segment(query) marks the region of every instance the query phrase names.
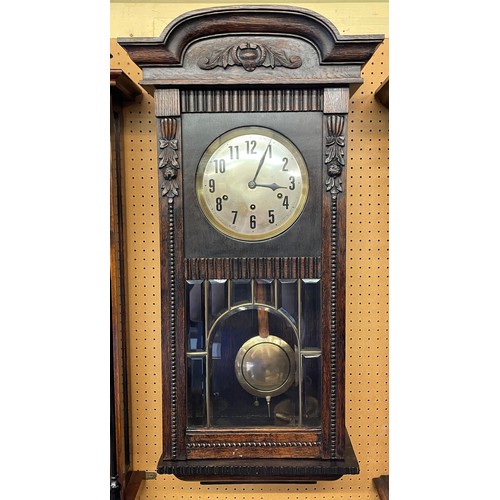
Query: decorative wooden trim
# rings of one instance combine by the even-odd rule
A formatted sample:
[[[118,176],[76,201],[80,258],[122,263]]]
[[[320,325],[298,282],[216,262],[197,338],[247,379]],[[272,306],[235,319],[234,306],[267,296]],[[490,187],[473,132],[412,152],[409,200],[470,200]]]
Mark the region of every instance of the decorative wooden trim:
[[[179,194],[179,185],[177,181],[177,172],[180,167],[178,160],[178,155],[177,151],[179,147],[177,136],[177,118],[168,117],[159,119],[160,128],[159,149],[159,169],[163,169],[163,175],[164,181],[161,185],[161,196],[167,196],[169,203],[172,203],[174,197]]]
[[[302,442],[285,442],[263,441],[258,441],[254,442],[231,442],[223,443],[225,442],[207,443],[188,443],[187,447],[188,449],[205,448],[236,448],[245,447],[259,448],[302,447],[312,447],[322,444],[318,441],[310,442],[306,441]]]
[[[226,482],[235,481],[249,483],[268,481],[288,482],[330,480],[337,479],[344,474],[359,474],[359,465],[349,438],[347,435],[346,440],[346,453],[342,459],[332,460],[325,460],[308,458],[294,459],[281,458],[273,463],[268,458],[254,459],[243,459],[225,458],[176,461],[161,459],[158,464],[157,473],[162,474],[173,474],[177,477],[186,480],[192,480],[206,482]],[[263,450],[271,451],[271,448],[263,448]],[[304,451],[310,447],[303,447]]]
[[[329,427],[331,456],[335,456],[336,452],[336,417],[337,413],[336,409],[337,391],[338,386],[336,374],[336,364],[337,354],[336,350],[337,330],[336,324],[337,322],[337,297],[336,293],[337,273],[337,195],[336,193],[332,195],[331,226],[331,266],[330,270],[331,288],[331,298],[330,351],[330,393],[329,402],[330,418]]]
[[[169,293],[168,301],[169,311],[169,332],[170,380],[170,417],[171,439],[171,453],[174,460],[177,456],[177,376],[176,353],[176,305],[175,284],[176,280],[175,251],[175,234],[174,207],[169,198],[168,211],[168,241],[169,281],[168,285]]]
[[[324,351],[329,353],[329,365],[325,367],[325,375],[329,380],[330,392],[323,392],[323,396],[327,402],[329,418],[327,424],[323,427],[324,437],[324,447],[323,451],[327,456],[334,457],[342,456],[344,443],[338,427],[343,427],[343,416],[344,406],[341,399],[345,397],[344,392],[340,393],[342,385],[338,371],[344,368],[340,364],[340,351],[339,346],[343,345],[344,327],[344,321],[341,317],[344,312],[344,299],[340,296],[345,293],[345,289],[338,284],[344,278],[342,268],[345,264],[344,259],[345,248],[341,246],[341,236],[344,232],[345,222],[345,210],[339,210],[338,196],[342,191],[342,178],[344,174],[345,160],[345,136],[346,114],[325,114],[324,121],[325,135],[324,139],[325,163],[327,178],[326,183],[326,193],[330,194],[330,204],[324,204],[324,215],[323,222],[325,227],[329,227],[329,242],[326,237],[323,252],[324,271],[330,274],[330,282],[329,289],[324,289],[325,301],[330,302],[330,310],[324,309],[323,326],[328,334],[324,340]]]
[[[185,279],[195,280],[212,279],[236,279],[269,278],[279,277],[284,279],[321,278],[321,257],[282,257],[270,258],[191,258],[185,260]]]
[[[325,162],[327,166],[327,172],[328,176],[326,182],[326,190],[331,192],[332,197],[342,191],[342,183],[341,178],[342,170],[345,165],[345,141],[344,128],[346,119],[345,115],[338,114],[334,115],[327,115],[327,134],[325,144],[326,157]]]
[[[324,92],[324,106],[323,110],[326,115],[330,114],[341,113],[348,114],[348,109],[350,96],[350,92],[349,87],[338,87],[334,88],[325,88],[323,92]]]
[[[323,111],[323,89],[305,88],[302,89],[241,89],[235,90],[231,89],[217,90],[187,90],[181,92],[181,108],[183,113],[204,112],[276,112]]]
[[[219,67],[227,68],[234,65],[241,66],[247,71],[252,72],[258,67],[269,67],[273,69],[278,66],[282,66],[291,69],[296,69],[302,65],[302,59],[296,55],[288,57],[283,50],[277,49],[266,44],[253,43],[247,41],[221,49],[205,57],[197,63],[201,69],[210,70]]]
[[[180,108],[179,89],[156,89],[154,93],[154,99],[155,113],[156,117],[171,117],[180,116]]]
[[[189,46],[197,41],[218,36],[259,34],[260,35],[285,35],[307,40],[318,49],[321,64],[358,63],[363,64],[371,57],[379,43],[384,40],[384,35],[340,35],[336,27],[327,19],[308,9],[267,5],[254,6],[232,6],[206,9],[190,12],[177,18],[165,28],[158,38],[120,38],[117,42],[126,49],[135,63],[140,67],[171,66],[182,65],[184,53]]]
[[[332,272],[331,279],[332,295],[335,303],[334,308],[335,314],[332,318],[331,353],[331,362],[335,369],[331,378],[334,389],[335,400],[331,399],[330,404],[335,413],[335,419],[331,423],[330,431],[332,440],[331,445],[332,457],[344,457],[346,445],[345,420],[345,313],[346,291],[345,287],[346,275],[346,194],[341,187],[346,178],[345,165],[345,147],[347,136],[347,115],[339,114],[334,116],[333,124],[328,114],[326,121],[332,125],[331,129],[327,126],[327,135],[333,130],[336,146],[335,158],[340,171],[337,176],[337,168],[334,173],[335,182],[330,190],[332,209],[332,229],[331,252]],[[330,173],[330,165],[326,162],[328,173]],[[325,160],[329,160],[329,154]]]

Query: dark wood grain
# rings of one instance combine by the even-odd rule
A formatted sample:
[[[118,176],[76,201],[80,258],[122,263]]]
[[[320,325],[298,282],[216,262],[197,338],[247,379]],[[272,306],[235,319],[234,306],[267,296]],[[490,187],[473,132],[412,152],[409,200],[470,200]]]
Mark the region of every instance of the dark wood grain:
[[[320,433],[301,429],[294,429],[285,431],[274,428],[264,428],[257,431],[244,431],[240,429],[226,430],[228,429],[206,430],[195,432],[191,431],[188,435],[188,459],[219,459],[230,458],[234,459],[265,458],[295,458],[299,456],[303,458],[320,458]]]
[[[359,465],[348,435],[347,434],[344,458],[335,460],[326,460],[302,458],[290,459],[237,459],[197,460],[175,461],[160,459],[157,469],[159,474],[172,474],[181,479],[199,481],[210,483],[255,483],[276,482],[280,483],[327,480],[335,480],[346,474],[359,474]]]
[[[172,356],[170,343],[171,327],[170,312],[171,308],[170,281],[170,265],[171,260],[169,252],[170,233],[169,228],[169,203],[166,197],[161,196],[161,188],[159,185],[159,206],[160,222],[159,226],[160,236],[160,262],[161,306],[161,350],[162,368],[161,372],[162,376],[162,419],[163,451],[165,458],[172,459],[171,442],[172,427],[171,422],[171,392],[171,377],[170,372],[172,368],[171,357]]]
[[[184,259],[183,253],[184,245],[184,213],[182,209],[184,203],[183,198],[184,194],[181,188],[178,198],[174,202],[174,222],[176,234],[174,251],[175,253],[175,292],[174,296],[176,301],[175,311],[176,319],[176,327],[174,331],[176,346],[176,368],[177,412],[177,424],[178,458],[183,459],[186,455],[186,438],[185,431],[187,423],[186,406],[186,343],[185,336],[179,333],[186,331],[185,300]],[[178,175],[179,185],[182,186],[183,182],[183,171],[181,167]],[[182,145],[182,129],[180,129],[178,135],[178,140]],[[184,164],[181,152],[178,157],[180,165]]]
[[[138,96],[142,94],[142,88],[138,85],[121,69],[110,69],[110,91],[115,102],[122,102],[133,101]]]
[[[255,89],[234,89],[188,90],[181,92],[182,112],[190,113],[208,112],[212,113],[239,112],[276,112],[319,111],[323,110],[323,92],[319,89],[298,88],[288,89]]]
[[[321,262],[319,257],[250,257],[248,258],[191,258],[185,260],[185,279],[195,280],[214,279],[222,279],[281,278],[285,279],[308,278],[321,278]]]
[[[380,86],[375,92],[375,99],[386,107],[389,108],[389,78],[388,78],[384,80],[384,81]]]
[[[337,205],[336,265],[337,270],[335,286],[336,290],[336,344],[335,348],[336,390],[336,419],[335,423],[336,429],[336,457],[342,458],[344,454],[345,442],[345,326],[346,304],[346,217],[347,182],[346,168],[342,168],[341,177],[342,192],[338,194],[336,199]],[[347,120],[345,120],[343,134],[345,144],[347,144]]]
[[[373,479],[373,482],[379,496],[380,500],[389,500],[389,475],[382,475],[378,477]]]
[[[110,69],[110,142],[111,146],[110,185],[110,302],[111,358],[110,362],[111,374],[111,458],[112,494],[127,491],[131,469],[130,450],[130,434],[128,396],[129,389],[128,378],[127,308],[126,295],[125,226],[123,195],[122,151],[123,147],[123,107],[142,93],[142,89],[120,69]]]
[[[197,40],[210,38],[222,34],[262,34],[291,36],[308,40],[316,46],[321,56],[321,63],[363,63],[370,58],[378,44],[383,40],[384,35],[340,35],[335,26],[327,19],[307,9],[291,7],[268,6],[262,5],[258,7],[246,6],[205,9],[189,13],[176,19],[156,38],[120,38],[119,42],[128,52],[134,62],[140,66],[174,66],[182,64],[182,56],[187,47]]]
[[[321,257],[321,264],[323,275],[323,279],[321,284],[322,292],[321,325],[321,331],[322,351],[325,355],[322,360],[322,458],[326,459],[331,458],[332,441],[330,428],[331,422],[336,416],[332,414],[329,402],[334,392],[331,381],[332,377],[332,367],[330,361],[332,345],[331,340],[332,294],[332,290],[330,278],[332,270],[331,251],[331,235],[332,231],[331,220],[332,203],[330,194],[325,190],[323,190],[321,199],[322,205],[321,213],[323,233]],[[326,170],[324,168],[322,171],[326,174]]]
[[[138,492],[142,484],[142,481],[146,479],[146,475],[145,471],[132,471],[129,475],[127,482],[127,486],[123,493],[123,500],[136,500]]]

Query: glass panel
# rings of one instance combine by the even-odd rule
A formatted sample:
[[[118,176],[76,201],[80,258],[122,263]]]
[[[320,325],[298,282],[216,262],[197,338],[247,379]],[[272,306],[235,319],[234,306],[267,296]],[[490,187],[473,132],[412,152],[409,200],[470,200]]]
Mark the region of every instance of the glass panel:
[[[187,425],[191,427],[194,426],[202,426],[206,425],[206,413],[205,408],[206,392],[206,384],[205,357],[187,357]]]
[[[256,303],[269,305],[269,306],[275,307],[274,286],[274,280],[266,279],[255,279],[255,285],[254,298]]]
[[[208,301],[208,310],[209,328],[213,323],[213,322],[217,317],[228,309],[228,293],[227,280],[209,280]]]
[[[296,381],[296,362],[297,336],[292,324],[285,316],[274,309],[249,306],[235,308],[217,322],[209,343],[210,367],[210,424],[215,427],[241,427],[297,425],[298,400],[299,396],[298,385]],[[267,323],[271,335],[261,336],[263,321]],[[286,418],[278,415],[279,411],[287,411]]]
[[[198,351],[204,351],[205,347],[205,332],[204,325],[205,321],[204,314],[204,282],[201,280],[195,280],[191,281],[187,281],[187,302],[186,309],[188,312],[187,324],[188,322],[187,349],[189,352]]]
[[[302,357],[303,382],[302,386],[303,398],[303,417],[302,422],[305,427],[318,427],[321,423],[321,380],[321,355],[318,351],[316,355],[306,356]]]
[[[248,304],[252,302],[252,284],[250,279],[236,279],[231,281],[231,305],[234,306],[244,304]]]
[[[295,324],[297,324],[298,316],[298,297],[297,280],[288,280],[282,279],[278,281],[278,309],[282,312]]]
[[[321,330],[321,281],[318,279],[303,279],[301,282],[301,335],[303,348],[320,348]]]

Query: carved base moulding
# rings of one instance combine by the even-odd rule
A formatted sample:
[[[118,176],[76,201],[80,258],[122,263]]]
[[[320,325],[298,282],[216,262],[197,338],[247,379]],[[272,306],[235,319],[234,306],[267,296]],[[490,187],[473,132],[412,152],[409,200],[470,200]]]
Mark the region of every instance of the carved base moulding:
[[[313,483],[317,481],[336,480],[346,474],[359,474],[359,465],[349,438],[347,434],[345,453],[342,460],[318,460],[305,458],[293,459],[265,459],[239,460],[224,458],[213,460],[186,460],[182,461],[160,460],[158,467],[158,474],[172,474],[181,479],[199,481],[206,483],[259,483],[272,482],[276,483],[299,482],[306,482]],[[268,452],[280,445],[274,442],[264,442],[257,445]],[[218,446],[218,450],[227,447],[237,453],[239,443],[228,443]],[[308,444],[293,443],[299,448],[307,448]]]

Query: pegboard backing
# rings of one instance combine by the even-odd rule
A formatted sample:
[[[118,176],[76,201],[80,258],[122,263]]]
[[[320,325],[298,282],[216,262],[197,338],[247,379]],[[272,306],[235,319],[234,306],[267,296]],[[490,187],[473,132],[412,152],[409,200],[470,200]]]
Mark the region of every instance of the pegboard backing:
[[[139,500],[167,499],[180,500],[342,500],[346,499],[373,500],[379,499],[371,479],[388,473],[388,110],[374,99],[375,92],[388,75],[388,39],[378,49],[363,71],[364,83],[352,97],[349,118],[349,145],[347,235],[346,399],[346,423],[361,469],[360,475],[343,477],[338,481],[304,485],[201,485],[195,482],[185,482],[168,475],[159,475],[156,480],[144,481],[138,495]],[[155,470],[161,451],[160,277],[156,138],[153,100],[145,91],[140,99],[124,108],[124,177],[129,338],[130,406],[132,465],[133,470]],[[111,44],[111,66],[124,70],[137,83],[142,73],[113,38]]]

